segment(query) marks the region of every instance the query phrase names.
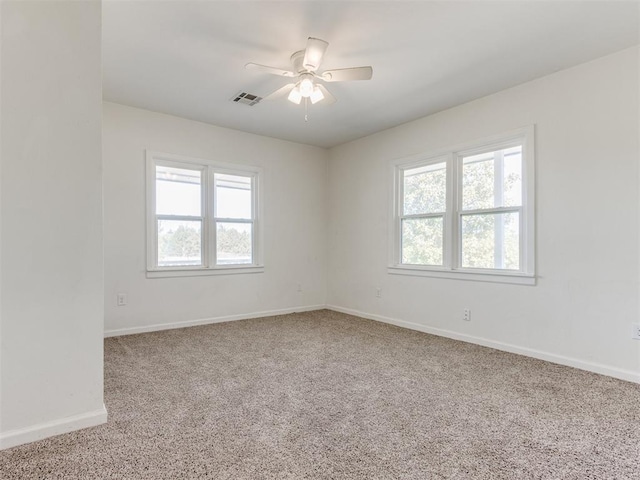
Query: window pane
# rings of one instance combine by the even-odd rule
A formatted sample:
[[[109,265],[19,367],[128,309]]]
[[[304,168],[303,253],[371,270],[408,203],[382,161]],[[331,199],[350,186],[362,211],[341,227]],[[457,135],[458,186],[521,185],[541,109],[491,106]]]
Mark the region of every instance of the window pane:
[[[404,195],[403,214],[407,215],[427,213],[437,213],[445,211],[446,199],[446,163],[444,162],[412,169],[404,170],[403,174],[404,190]]]
[[[522,147],[518,146],[510,149],[504,150],[504,156],[503,185],[504,190],[503,197],[503,206],[522,206]]]
[[[402,219],[402,263],[416,265],[443,265],[443,217],[432,217],[428,218],[424,218]]]
[[[467,215],[462,215],[462,268],[477,268],[498,269],[519,270],[520,266],[519,217],[519,212],[508,212],[510,213]]]
[[[195,170],[160,166],[156,166],[156,214],[167,215],[201,216],[201,195],[202,173],[200,170]]]
[[[216,197],[215,200],[215,216],[219,218],[252,219],[252,181],[251,177],[222,174],[215,174]]]
[[[203,264],[202,259],[202,248],[201,221],[158,220],[158,266],[199,266]]]
[[[522,206],[522,146],[510,148],[474,155],[463,157],[462,187],[463,209],[468,210],[510,206]]]
[[[217,265],[234,264],[249,264],[253,263],[252,250],[252,229],[253,225],[250,223],[239,223],[217,222]]]

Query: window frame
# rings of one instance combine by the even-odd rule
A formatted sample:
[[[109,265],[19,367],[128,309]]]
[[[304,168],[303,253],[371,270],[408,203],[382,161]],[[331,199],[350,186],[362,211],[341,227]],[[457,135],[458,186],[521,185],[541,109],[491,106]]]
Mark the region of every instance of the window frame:
[[[415,155],[398,159],[391,162],[391,174],[393,181],[391,196],[389,256],[388,273],[396,274],[529,285],[535,285],[535,170],[534,125],[433,152]],[[446,210],[443,225],[443,266],[402,264],[402,219],[408,216],[403,215],[404,195],[404,171],[419,167],[446,161]],[[463,157],[507,148],[522,144],[522,205],[513,207],[496,207],[485,209],[463,210],[462,203],[462,173]],[[520,270],[462,267],[462,242],[461,233],[463,216],[482,213],[492,214],[520,211]]]
[[[146,277],[151,278],[252,273],[260,273],[264,271],[263,257],[262,198],[262,190],[261,186],[263,173],[261,167],[220,162],[149,150],[146,150]],[[242,223],[252,223],[252,264],[216,264],[217,246],[217,223],[221,220],[237,221],[238,219],[223,219],[215,217],[215,173],[250,177],[252,186],[252,219],[242,219]],[[156,214],[156,166],[163,166],[201,171],[201,217],[178,215]],[[202,219],[201,236],[202,265],[159,266],[157,260],[157,226],[158,218],[166,218],[171,219]]]

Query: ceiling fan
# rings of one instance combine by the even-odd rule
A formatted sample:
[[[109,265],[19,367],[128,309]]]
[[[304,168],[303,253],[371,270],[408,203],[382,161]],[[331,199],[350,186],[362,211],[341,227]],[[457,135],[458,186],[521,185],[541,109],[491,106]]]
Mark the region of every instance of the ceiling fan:
[[[305,49],[293,53],[290,58],[293,67],[291,71],[249,62],[244,66],[247,69],[296,79],[295,80],[263,98],[272,99],[287,96],[288,100],[296,104],[300,104],[303,98],[314,104],[322,100],[330,104],[335,102],[336,98],[329,92],[321,82],[334,82],[358,80],[368,80],[372,78],[373,70],[371,66],[367,66],[328,70],[322,72],[318,71],[323,59],[324,54],[329,44],[325,41],[317,38],[309,37]]]

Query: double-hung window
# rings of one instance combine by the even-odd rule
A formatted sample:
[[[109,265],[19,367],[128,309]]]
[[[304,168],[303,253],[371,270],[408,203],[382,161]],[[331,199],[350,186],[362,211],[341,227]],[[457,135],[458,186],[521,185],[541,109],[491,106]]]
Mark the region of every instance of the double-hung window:
[[[245,273],[262,271],[261,257],[260,192],[260,168],[219,163],[156,152],[147,152],[147,275],[151,277],[162,276],[203,275],[223,273]]]
[[[534,179],[533,126],[436,154],[415,157],[394,162],[393,207],[390,273],[406,274],[528,284],[534,284]]]
[[[437,158],[425,164],[410,166],[401,170],[402,176],[402,189],[403,195],[401,200],[399,226],[401,237],[400,249],[401,253],[401,265],[421,265],[442,267],[445,263],[444,251],[445,225],[447,218],[447,163],[445,159]]]

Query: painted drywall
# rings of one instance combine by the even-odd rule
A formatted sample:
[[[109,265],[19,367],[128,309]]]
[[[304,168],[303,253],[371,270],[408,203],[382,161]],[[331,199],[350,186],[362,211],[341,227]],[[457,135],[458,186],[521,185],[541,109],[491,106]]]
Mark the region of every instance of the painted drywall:
[[[1,104],[1,164],[2,168],[0,208],[1,230],[1,277],[0,402],[0,447],[3,448],[107,420],[103,402],[103,276],[102,251],[101,142],[101,6],[99,1],[75,2],[5,2],[1,4],[2,39]]]
[[[250,134],[112,103],[105,103],[103,113],[105,289],[105,328],[108,335],[128,333],[306,309],[324,305],[326,296],[326,204],[327,152],[323,149]],[[263,167],[264,215],[264,273],[168,278],[146,278],[145,209],[145,149],[223,162]],[[127,293],[128,305],[117,307],[117,293]],[[250,106],[238,105],[250,114]]]
[[[328,304],[338,309],[429,331],[640,381],[640,341],[631,339],[631,324],[638,321],[638,239],[639,80],[638,71],[638,48],[632,48],[332,149],[329,162]],[[537,286],[525,286],[394,275],[388,273],[390,162],[395,159],[457,145],[535,123],[536,135],[536,170]],[[472,322],[463,322],[463,308],[471,308]],[[381,299],[374,296],[377,287],[381,288]]]

